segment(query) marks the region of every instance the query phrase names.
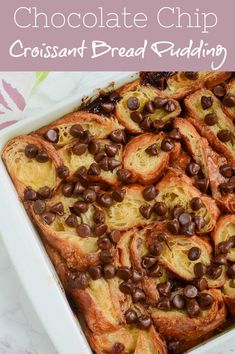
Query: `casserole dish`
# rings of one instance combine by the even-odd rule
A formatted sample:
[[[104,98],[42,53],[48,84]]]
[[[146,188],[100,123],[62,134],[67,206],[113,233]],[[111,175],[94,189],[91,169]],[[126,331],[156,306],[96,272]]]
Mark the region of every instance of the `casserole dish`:
[[[57,276],[41,243],[39,238],[18,198],[17,194],[4,165],[1,160],[0,167],[0,178],[1,182],[0,195],[0,211],[1,235],[24,286],[29,296],[37,311],[40,318],[59,353],[77,353],[79,348],[79,354],[92,353],[83,334],[79,323],[71,310]],[[52,122],[57,118],[76,109],[81,103],[83,98],[87,96],[94,97],[95,93],[91,88],[96,87],[104,88],[109,87],[113,89],[133,80],[135,74],[121,73],[120,74],[114,73],[113,78],[116,84],[109,86],[110,82],[104,79],[99,81],[93,81],[91,86],[83,87],[83,96],[76,97],[54,109],[45,116],[36,116],[21,122],[7,129],[0,134],[0,151],[9,139],[22,134],[26,134],[41,127],[41,126]],[[197,349],[193,349],[193,353],[212,352],[214,348],[218,349],[218,344],[227,342],[234,334],[234,330],[230,330],[215,338],[211,339],[207,344],[200,344]]]

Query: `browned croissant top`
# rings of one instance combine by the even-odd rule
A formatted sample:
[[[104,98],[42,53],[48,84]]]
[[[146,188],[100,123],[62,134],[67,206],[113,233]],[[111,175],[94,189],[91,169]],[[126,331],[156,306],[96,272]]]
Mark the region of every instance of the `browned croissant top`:
[[[235,132],[233,120],[235,116],[235,83],[232,73],[190,72],[146,72],[140,74],[140,78],[109,94],[102,95],[89,104],[28,135],[18,136],[9,141],[4,148],[2,158],[25,208],[38,231],[82,326],[93,351],[97,354],[154,354],[181,353],[210,337],[230,323],[235,313]]]

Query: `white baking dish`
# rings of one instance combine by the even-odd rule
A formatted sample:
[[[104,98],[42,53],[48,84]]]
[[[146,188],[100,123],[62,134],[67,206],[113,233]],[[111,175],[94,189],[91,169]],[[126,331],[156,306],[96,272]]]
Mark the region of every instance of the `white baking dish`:
[[[70,307],[55,271],[42,245],[39,237],[25,211],[23,206],[19,200],[14,187],[3,163],[0,158],[0,235],[3,240],[18,274],[27,293],[35,308],[40,319],[57,350],[61,354],[85,354],[92,353],[77,319]],[[78,107],[81,102],[82,98],[89,96],[92,97],[98,92],[93,90],[94,87],[103,88],[110,87],[110,73],[104,74],[96,77],[83,88],[83,94],[61,103],[46,114],[41,115],[39,114],[26,120],[20,122],[0,132],[0,154],[3,147],[8,140],[21,134],[26,134],[38,128],[51,122],[67,113],[72,111]],[[235,348],[234,343],[235,329],[231,329],[220,335],[193,349],[190,353],[228,353],[230,348]],[[113,73],[113,79],[116,88],[136,77],[134,73]]]

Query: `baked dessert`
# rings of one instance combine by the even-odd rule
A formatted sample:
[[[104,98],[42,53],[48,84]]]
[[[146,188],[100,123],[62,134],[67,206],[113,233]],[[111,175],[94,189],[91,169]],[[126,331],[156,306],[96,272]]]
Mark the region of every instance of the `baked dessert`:
[[[97,354],[156,354],[181,353],[211,337],[230,323],[235,314],[235,129],[233,124],[235,101],[234,79],[232,73],[190,72],[146,72],[141,74],[139,79],[125,85],[115,92],[104,94],[62,118],[27,135],[15,137],[7,143],[2,152],[2,158],[28,214],[40,234],[44,246],[57,272],[75,313],[78,317],[93,351]]]

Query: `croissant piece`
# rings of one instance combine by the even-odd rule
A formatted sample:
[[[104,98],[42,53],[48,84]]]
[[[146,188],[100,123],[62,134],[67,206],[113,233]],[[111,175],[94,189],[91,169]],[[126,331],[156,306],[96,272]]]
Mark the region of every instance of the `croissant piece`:
[[[229,311],[230,315],[234,317],[235,315],[235,280],[233,279],[228,279],[224,285],[223,288],[224,299]]]
[[[11,140],[4,148],[2,155],[2,158],[6,166],[14,184],[22,200],[24,200],[24,192],[27,187],[37,191],[42,187],[46,186],[51,188],[53,191],[59,184],[61,180],[57,177],[56,168],[62,166],[63,163],[53,146],[42,139],[38,137],[26,135],[28,136],[20,136]],[[34,150],[26,152],[26,148],[30,150],[31,147]]]
[[[235,93],[235,80],[234,78],[230,80],[226,86],[226,94],[224,100],[221,102],[225,104],[222,105],[222,109],[224,110],[225,114],[232,118],[233,120],[235,117],[235,106],[233,105],[233,101],[226,102],[227,98],[234,97]]]
[[[215,228],[213,231],[212,236],[214,243],[215,247],[215,251],[217,254],[220,253],[218,247],[220,243],[225,241],[229,241],[230,238],[235,235],[235,215],[227,215],[220,217],[220,218],[217,223]],[[231,244],[231,246],[228,251],[227,255],[227,259],[233,262],[235,262],[235,245]]]
[[[84,130],[89,130],[91,134],[94,138],[98,138],[102,139],[107,138],[112,131],[124,128],[118,122],[115,117],[107,117],[83,111],[79,111],[70,113],[52,123],[37,130],[35,133],[43,137],[44,137],[49,130],[54,129],[58,132],[58,141],[53,144],[57,147],[62,147],[70,143],[75,138],[70,134],[70,130],[72,126],[77,124],[81,125]]]
[[[197,91],[191,95],[185,98],[185,105],[187,109],[189,117],[188,116],[189,121],[193,124],[202,136],[206,137],[214,149],[223,154],[227,159],[233,163],[235,163],[235,129],[233,124],[231,120],[224,112],[221,103],[210,90],[202,89]],[[213,114],[217,117],[216,122],[212,125],[206,124],[205,117],[209,114]],[[203,99],[208,102],[203,104],[202,101]],[[202,106],[202,105],[204,105],[204,110]]]
[[[157,92],[154,88],[141,85],[138,79],[135,81],[126,85],[119,90],[119,93],[122,98],[116,105],[115,115],[117,116],[119,122],[126,128],[128,132],[135,134],[144,132],[139,123],[132,119],[132,113],[135,112],[141,113],[143,116],[143,120],[145,115],[149,117],[153,121],[157,120],[163,122],[168,122],[172,118],[177,117],[180,113],[181,109],[179,104],[177,101],[173,100],[170,101],[172,107],[169,111],[163,107],[158,108],[152,103],[153,107],[150,112],[145,112],[147,102],[153,102],[156,98],[160,98],[164,97],[161,93]],[[129,108],[128,103],[134,97],[137,102],[136,107],[135,107],[129,103]],[[168,102],[166,99],[165,106]]]

